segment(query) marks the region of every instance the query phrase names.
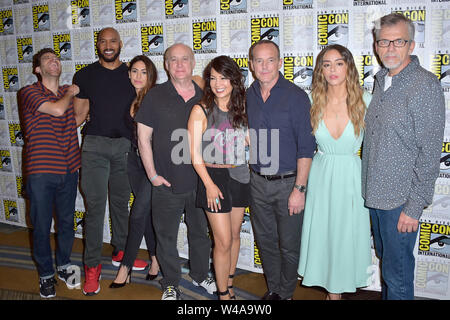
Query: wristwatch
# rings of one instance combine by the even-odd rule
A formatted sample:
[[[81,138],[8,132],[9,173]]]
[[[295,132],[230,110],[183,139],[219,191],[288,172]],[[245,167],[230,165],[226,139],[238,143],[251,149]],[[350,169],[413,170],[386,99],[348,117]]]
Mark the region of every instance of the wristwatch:
[[[295,188],[299,191],[303,193],[307,192],[306,191],[306,186],[304,185],[294,185],[294,189]]]

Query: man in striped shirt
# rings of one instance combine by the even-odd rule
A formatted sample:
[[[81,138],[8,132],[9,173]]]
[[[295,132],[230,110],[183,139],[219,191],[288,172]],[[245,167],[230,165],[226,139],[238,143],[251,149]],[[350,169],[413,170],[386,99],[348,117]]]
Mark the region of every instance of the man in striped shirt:
[[[55,297],[55,275],[50,242],[50,231],[54,210],[56,217],[55,225],[57,232],[56,261],[58,278],[65,282],[69,288],[79,287],[79,279],[76,279],[74,266],[71,265],[70,258],[74,237],[74,220],[75,202],[77,193],[78,173],[81,164],[77,128],[73,104],[73,97],[80,91],[76,85],[58,85],[61,72],[61,63],[59,58],[52,49],[46,48],[39,51],[33,58],[33,73],[37,76],[38,81],[21,89],[19,93],[19,102],[23,118],[25,137],[25,150],[24,155],[26,182],[26,194],[30,201],[30,214],[33,227],[33,256],[37,265],[40,281],[40,295],[45,298]]]

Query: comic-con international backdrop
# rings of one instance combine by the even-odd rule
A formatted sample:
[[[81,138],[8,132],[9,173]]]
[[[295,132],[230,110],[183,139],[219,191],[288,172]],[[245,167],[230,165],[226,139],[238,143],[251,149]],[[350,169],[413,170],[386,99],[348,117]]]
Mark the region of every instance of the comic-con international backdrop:
[[[372,50],[371,28],[373,20],[391,12],[400,12],[414,21],[416,28],[416,47],[415,51],[424,67],[434,73],[441,82],[446,99],[446,129],[443,143],[439,177],[436,182],[433,204],[425,210],[421,220],[415,251],[416,260],[415,295],[439,299],[450,299],[449,273],[450,263],[450,9],[450,0],[45,0],[0,0],[0,160],[0,221],[21,226],[30,225],[27,219],[21,171],[23,139],[20,123],[16,95],[17,89],[37,81],[32,72],[31,57],[43,47],[51,47],[60,55],[62,62],[61,83],[70,83],[74,73],[97,59],[95,45],[98,31],[105,26],[114,26],[120,33],[123,41],[122,60],[127,61],[141,53],[150,56],[159,71],[159,83],[166,81],[167,77],[164,71],[162,54],[167,47],[181,41],[194,49],[197,63],[194,73],[200,75],[209,60],[218,55],[225,54],[235,59],[246,78],[246,87],[254,80],[248,68],[248,50],[251,44],[261,39],[270,39],[280,46],[284,63],[282,71],[287,79],[309,92],[315,58],[323,47],[335,43],[345,45],[353,52],[360,75],[360,84],[371,92],[373,84],[373,74],[380,68]],[[257,272],[263,272],[247,212],[242,226],[240,255],[238,267]],[[83,219],[85,211],[82,197],[78,193],[74,223],[77,237],[82,237]],[[181,220],[178,248],[182,256],[187,257],[186,227]],[[374,255],[373,261],[371,289],[379,289],[379,274],[378,261]],[[109,216],[105,217],[104,242],[110,242]]]

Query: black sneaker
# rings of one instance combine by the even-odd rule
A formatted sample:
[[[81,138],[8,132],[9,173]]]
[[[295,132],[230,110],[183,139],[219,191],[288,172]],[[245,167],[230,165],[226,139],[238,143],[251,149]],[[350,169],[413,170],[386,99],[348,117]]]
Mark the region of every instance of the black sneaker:
[[[40,296],[43,298],[52,298],[56,296],[55,288],[55,284],[56,280],[52,277],[53,278],[44,279],[40,279],[39,283],[40,289]]]
[[[68,272],[68,268],[60,270],[57,271],[58,277],[61,280],[66,283],[66,284],[69,289],[73,289],[75,288],[80,289],[81,284],[80,283],[80,272],[78,272],[78,276],[75,275],[76,272],[75,272],[74,268],[78,268],[78,266],[71,266],[70,268],[70,272]]]

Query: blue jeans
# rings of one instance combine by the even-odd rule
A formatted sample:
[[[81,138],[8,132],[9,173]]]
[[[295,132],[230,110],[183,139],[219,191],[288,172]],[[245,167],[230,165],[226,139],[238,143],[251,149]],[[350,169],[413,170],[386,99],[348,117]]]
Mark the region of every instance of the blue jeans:
[[[397,227],[400,214],[403,208],[403,205],[399,207],[391,210],[370,209],[370,213],[376,254],[381,261],[382,287],[382,300],[414,300],[414,279],[415,259],[413,252],[417,236],[417,232],[405,233],[398,232]]]
[[[77,192],[78,176],[78,172],[63,175],[46,173],[38,174],[32,174],[27,177],[26,186],[27,194],[30,201],[30,215],[33,228],[33,257],[36,263],[39,276],[44,279],[53,277],[55,273],[50,242],[50,234],[53,212],[55,212],[56,218],[55,222],[56,240],[56,265],[60,268],[64,268],[70,265],[70,259],[74,238],[74,219],[75,203]]]

